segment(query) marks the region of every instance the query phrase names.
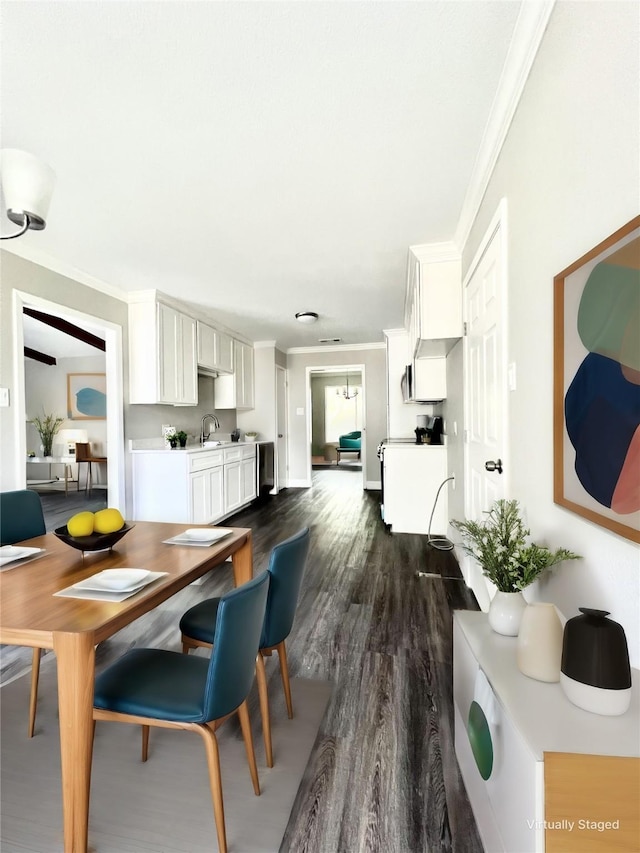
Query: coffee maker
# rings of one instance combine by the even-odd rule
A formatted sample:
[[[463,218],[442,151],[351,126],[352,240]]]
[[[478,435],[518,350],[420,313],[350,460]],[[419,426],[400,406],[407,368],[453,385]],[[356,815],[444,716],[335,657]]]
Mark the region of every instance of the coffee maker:
[[[418,415],[417,418],[417,426],[415,430],[416,440],[416,444],[421,444],[426,443],[427,437],[427,424],[429,416],[423,415]]]
[[[421,415],[417,417],[417,426],[415,430],[416,438],[416,444],[429,444],[438,445],[442,444],[443,420],[442,416],[435,416]]]

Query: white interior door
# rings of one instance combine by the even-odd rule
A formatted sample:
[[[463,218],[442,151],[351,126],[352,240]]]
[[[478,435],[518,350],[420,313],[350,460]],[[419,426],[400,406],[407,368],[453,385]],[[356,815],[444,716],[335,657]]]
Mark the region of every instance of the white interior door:
[[[465,512],[467,519],[479,519],[494,501],[505,496],[508,471],[506,459],[506,419],[507,406],[505,333],[504,329],[506,266],[504,255],[506,212],[502,205],[474,260],[464,287],[464,309],[466,321],[465,354]],[[469,558],[462,561],[466,583],[472,588],[481,607],[487,608],[494,589],[482,575],[480,568]]]
[[[275,465],[276,473],[275,494],[280,489],[287,486],[287,412],[286,387],[286,372],[284,368],[276,365],[276,437],[275,448],[276,458]]]

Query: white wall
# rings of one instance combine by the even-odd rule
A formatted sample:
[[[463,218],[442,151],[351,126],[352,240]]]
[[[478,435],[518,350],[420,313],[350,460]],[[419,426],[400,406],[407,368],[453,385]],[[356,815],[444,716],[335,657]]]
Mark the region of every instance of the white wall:
[[[633,665],[640,666],[640,555],[638,546],[553,503],[552,370],[553,348],[553,277],[637,214],[640,200],[639,149],[640,62],[639,3],[559,2],[555,8],[501,154],[463,253],[463,276],[502,197],[508,201],[508,360],[517,364],[517,389],[510,395],[509,458],[512,494],[525,507],[528,524],[536,538],[552,547],[565,546],[583,555],[583,559],[566,565],[530,590],[529,597],[555,602],[566,617],[577,615],[579,605],[609,610],[613,619],[624,625]],[[464,517],[461,490],[451,497],[451,517]],[[460,416],[460,401],[449,400],[446,420]]]

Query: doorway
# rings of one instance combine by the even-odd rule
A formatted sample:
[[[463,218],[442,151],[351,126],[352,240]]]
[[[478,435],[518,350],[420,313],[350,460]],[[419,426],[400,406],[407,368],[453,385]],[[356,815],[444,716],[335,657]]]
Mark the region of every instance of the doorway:
[[[118,508],[126,515],[123,407],[123,381],[122,330],[120,326],[101,319],[24,292],[14,291],[13,308],[14,337],[15,345],[14,359],[16,378],[15,384],[14,431],[17,447],[17,452],[14,459],[15,469],[13,478],[17,488],[26,488],[26,466],[27,454],[25,422],[27,418],[24,357],[23,313],[25,307],[35,309],[84,327],[105,340],[106,404],[107,484],[107,505]]]
[[[363,364],[346,364],[348,365],[314,366],[306,368],[307,414],[307,477],[310,484],[313,470],[339,471],[347,472],[356,478],[364,490],[366,465],[364,436],[366,431],[365,416],[365,368]],[[340,488],[341,479],[335,478],[336,487]],[[349,450],[339,449],[348,444]],[[349,442],[344,440],[344,436],[350,436]]]
[[[503,200],[483,239],[463,285],[466,334],[464,341],[465,385],[465,514],[467,519],[479,520],[495,501],[507,495],[509,471],[507,445],[507,346],[505,325],[507,268],[506,259],[507,202]],[[488,608],[494,589],[485,579],[479,567],[469,556],[465,556],[462,567],[467,585],[472,588],[482,609]]]

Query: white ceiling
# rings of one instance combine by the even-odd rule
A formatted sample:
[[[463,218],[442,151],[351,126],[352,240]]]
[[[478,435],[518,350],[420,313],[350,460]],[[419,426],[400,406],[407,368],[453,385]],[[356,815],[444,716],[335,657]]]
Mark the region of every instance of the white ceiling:
[[[2,147],[20,147],[39,156],[55,168],[57,181],[46,230],[14,241],[51,259],[53,266],[79,272],[124,291],[154,288],[210,310],[222,323],[254,340],[275,340],[280,348],[315,345],[320,337],[340,337],[345,345],[383,340],[382,329],[402,326],[407,246],[453,239],[521,4],[517,2],[210,2],[55,2],[3,2],[2,7],[1,63]],[[302,309],[319,312],[319,322],[309,327],[296,323],[293,315]]]

